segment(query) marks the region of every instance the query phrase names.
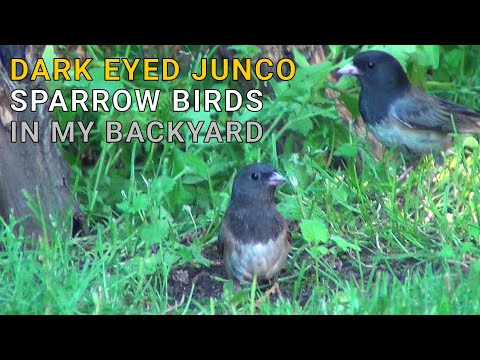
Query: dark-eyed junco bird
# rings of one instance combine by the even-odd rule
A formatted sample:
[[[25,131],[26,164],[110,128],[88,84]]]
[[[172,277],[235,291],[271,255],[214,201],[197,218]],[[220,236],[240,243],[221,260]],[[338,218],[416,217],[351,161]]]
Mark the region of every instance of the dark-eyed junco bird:
[[[226,269],[236,288],[239,288],[241,283],[250,283],[256,274],[258,283],[273,279],[274,285],[272,289],[281,295],[277,280],[278,275],[285,266],[290,248],[291,238],[286,221],[278,211],[274,202],[274,197],[277,186],[287,182],[271,164],[254,164],[245,167],[238,172],[234,180],[231,198],[222,223],[219,238],[219,249],[223,254]]]
[[[388,147],[395,147],[418,156],[430,153],[437,155],[451,147],[453,143],[452,133],[469,134],[480,133],[480,114],[462,106],[430,96],[420,90],[413,87],[400,63],[390,54],[380,51],[366,51],[357,55],[350,64],[337,71],[338,75],[351,75],[357,77],[361,86],[360,99],[360,110],[362,117],[367,124],[378,141]]]

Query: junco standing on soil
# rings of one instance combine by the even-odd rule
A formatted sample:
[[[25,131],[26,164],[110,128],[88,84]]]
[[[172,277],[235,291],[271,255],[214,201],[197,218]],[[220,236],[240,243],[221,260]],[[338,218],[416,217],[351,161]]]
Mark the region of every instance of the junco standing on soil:
[[[359,54],[354,58],[352,63],[338,70],[338,75],[349,75],[357,77],[361,86],[360,101],[360,110],[362,117],[367,124],[378,141],[388,147],[397,147],[401,150],[418,156],[431,153],[438,155],[453,145],[452,133],[469,134],[480,133],[480,114],[462,106],[430,96],[412,86],[401,64],[390,54],[380,51],[367,51]]]
[[[274,202],[274,197],[277,186],[287,182],[271,164],[254,164],[245,167],[239,171],[234,180],[230,202],[225,214],[220,231],[219,240],[219,250],[223,253],[224,261],[227,272],[234,283],[237,290],[241,283],[250,283],[256,274],[258,282],[273,280],[274,284],[270,292],[276,291],[281,295],[277,280],[278,275],[285,266],[290,248],[291,238],[286,221],[278,211]]]

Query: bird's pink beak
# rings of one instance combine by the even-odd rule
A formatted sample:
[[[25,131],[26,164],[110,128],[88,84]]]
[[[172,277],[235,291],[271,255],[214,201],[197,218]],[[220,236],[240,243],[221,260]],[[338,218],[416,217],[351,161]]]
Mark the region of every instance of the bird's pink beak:
[[[277,172],[273,172],[270,176],[268,180],[268,184],[273,186],[277,186],[286,182],[286,179],[278,173]]]
[[[351,63],[351,64],[345,66],[337,71],[337,74],[342,75],[342,76],[345,75],[357,76],[361,74],[358,68]]]

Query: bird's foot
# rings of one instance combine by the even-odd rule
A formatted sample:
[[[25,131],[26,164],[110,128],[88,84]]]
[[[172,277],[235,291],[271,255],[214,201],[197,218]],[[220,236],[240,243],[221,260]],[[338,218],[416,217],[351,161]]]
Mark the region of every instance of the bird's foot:
[[[283,295],[280,289],[280,287],[278,281],[276,280],[273,285],[271,289],[275,289],[272,292],[277,294],[279,298],[283,298]]]
[[[281,291],[279,286],[278,281],[275,281],[272,287],[265,292],[264,295],[265,298],[269,298],[271,295],[276,294],[281,298],[283,298],[283,295]]]
[[[417,164],[412,164],[398,177],[397,182],[400,184],[402,184],[407,178],[414,169],[415,169],[416,165]]]
[[[235,292],[239,292],[242,288],[242,287],[240,283],[241,282],[233,281],[233,285],[234,289]]]
[[[434,158],[435,169],[439,169],[444,165],[445,159],[443,155],[444,154],[437,154]]]
[[[397,181],[399,185],[402,184],[418,165],[421,157],[415,156],[412,161],[410,166],[398,177]]]
[[[279,298],[283,299],[283,295],[280,289],[279,283],[276,279],[272,287],[265,292],[261,299],[257,300],[256,305],[258,306],[263,302],[268,299],[273,295],[276,294],[278,297]]]

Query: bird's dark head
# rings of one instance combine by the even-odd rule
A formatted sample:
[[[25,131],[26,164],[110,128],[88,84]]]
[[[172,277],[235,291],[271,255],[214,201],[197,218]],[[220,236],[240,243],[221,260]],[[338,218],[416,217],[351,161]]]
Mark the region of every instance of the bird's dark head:
[[[269,164],[252,164],[241,169],[236,176],[233,185],[232,196],[235,200],[245,202],[268,201],[273,200],[276,188],[287,181],[283,176],[282,177],[275,167]]]
[[[348,75],[357,77],[363,90],[367,89],[376,89],[383,92],[391,90],[406,90],[410,88],[410,83],[407,75],[402,66],[395,57],[385,52],[372,50],[360,53],[354,58],[352,63],[338,70],[337,74],[341,76]]]

